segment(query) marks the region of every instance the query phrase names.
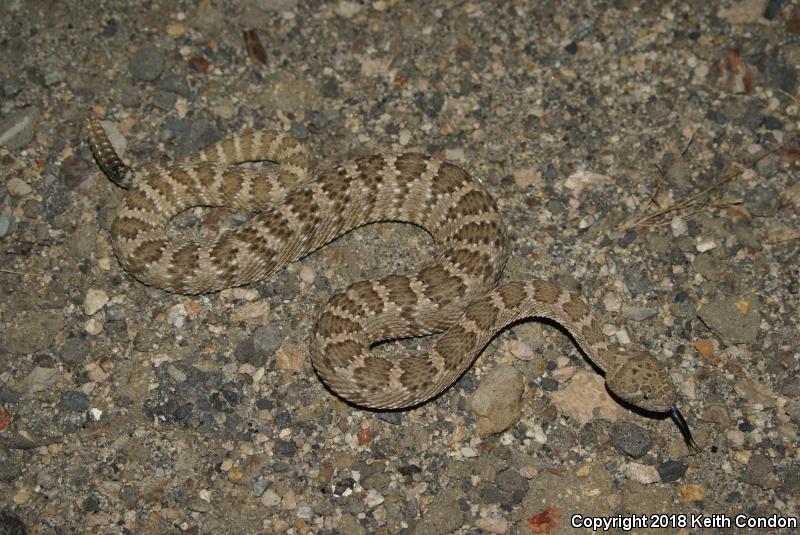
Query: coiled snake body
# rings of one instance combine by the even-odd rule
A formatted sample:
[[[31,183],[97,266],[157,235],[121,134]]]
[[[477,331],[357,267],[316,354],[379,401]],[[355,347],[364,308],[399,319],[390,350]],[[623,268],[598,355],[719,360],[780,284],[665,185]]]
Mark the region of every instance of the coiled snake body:
[[[417,272],[358,282],[332,297],[319,314],[310,343],[313,366],[322,381],[336,393],[356,405],[380,409],[396,409],[420,404],[442,392],[461,376],[493,336],[510,323],[526,317],[546,317],[564,326],[589,358],[605,373],[607,385],[620,399],[649,411],[674,413],[689,441],[688,429],[675,406],[676,390],[659,361],[647,352],[622,349],[609,344],[587,306],[577,294],[545,280],[496,284],[508,257],[508,241],[497,206],[481,184],[457,166],[420,154],[376,155],[344,163],[311,177],[306,148],[295,139],[280,132],[256,131],[227,139],[168,166],[151,166],[135,171],[122,163],[97,120],[88,121],[90,145],[101,168],[114,182],[128,189],[111,229],[115,254],[124,268],[141,282],[176,293],[200,294],[262,280],[355,227],[378,221],[405,221],[426,229],[436,241],[435,262]],[[197,205],[224,206],[257,212],[247,223],[206,242],[168,237],[165,224],[179,212]],[[369,346],[381,340],[424,335],[443,332],[430,351],[390,360],[372,353]],[[271,175],[236,164],[264,160],[279,163],[280,169]]]

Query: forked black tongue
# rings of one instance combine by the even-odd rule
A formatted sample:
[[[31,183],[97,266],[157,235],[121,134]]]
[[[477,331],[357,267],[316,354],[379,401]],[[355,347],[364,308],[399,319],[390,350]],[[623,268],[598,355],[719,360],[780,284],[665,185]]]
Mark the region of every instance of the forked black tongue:
[[[695,452],[699,452],[703,450],[697,445],[692,436],[691,432],[687,423],[683,416],[674,403],[671,407],[671,413],[675,418],[679,428],[689,449]]]

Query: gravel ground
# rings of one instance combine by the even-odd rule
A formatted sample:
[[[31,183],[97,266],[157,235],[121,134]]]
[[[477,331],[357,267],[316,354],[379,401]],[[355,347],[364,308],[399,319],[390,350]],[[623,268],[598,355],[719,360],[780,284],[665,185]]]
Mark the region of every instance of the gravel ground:
[[[691,522],[711,522],[705,533],[764,533],[735,527],[736,517],[786,522],[799,517],[800,336],[798,332],[800,219],[798,67],[800,63],[800,10],[796,2],[759,0],[736,2],[401,2],[393,0],[307,4],[292,0],[242,0],[237,2],[7,1],[0,3],[0,290],[0,533],[519,533],[570,533],[577,514],[587,522],[606,517],[614,534],[636,519],[634,533],[697,533]],[[691,455],[673,421],[624,408],[608,396],[600,379],[562,330],[539,322],[524,322],[498,335],[468,373],[441,397],[414,410],[384,414],[352,408],[326,391],[309,366],[306,343],[317,308],[334,292],[357,280],[420,266],[433,255],[429,236],[409,225],[381,224],[354,231],[265,282],[198,298],[173,295],[143,286],[122,271],[112,253],[108,229],[121,193],[97,171],[85,139],[84,119],[91,114],[106,121],[132,162],[167,161],[248,127],[283,129],[308,142],[321,165],[378,151],[419,150],[456,162],[483,180],[502,210],[514,247],[504,278],[546,277],[579,290],[603,317],[604,330],[622,344],[643,344],[663,360],[680,390],[680,404],[703,452]],[[181,215],[173,225],[210,236],[247,218],[247,214],[198,207]],[[380,346],[387,353],[431,343],[415,340]]]

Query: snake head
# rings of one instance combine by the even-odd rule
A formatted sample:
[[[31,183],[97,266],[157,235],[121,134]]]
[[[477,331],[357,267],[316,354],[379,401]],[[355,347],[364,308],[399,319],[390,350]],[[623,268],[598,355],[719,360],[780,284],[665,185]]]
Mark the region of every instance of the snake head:
[[[647,352],[639,351],[630,351],[623,355],[617,355],[615,361],[618,365],[606,372],[606,384],[611,391],[624,401],[648,411],[662,413],[669,412],[676,422],[687,445],[692,452],[698,452],[702,450],[694,440],[688,425],[678,408],[676,402],[677,392],[671,379],[662,365],[656,358]]]
[[[624,401],[648,411],[662,413],[671,412],[677,398],[677,393],[673,382],[660,362],[651,354],[641,351],[629,351],[615,359],[617,364],[606,372],[606,384],[611,391]]]

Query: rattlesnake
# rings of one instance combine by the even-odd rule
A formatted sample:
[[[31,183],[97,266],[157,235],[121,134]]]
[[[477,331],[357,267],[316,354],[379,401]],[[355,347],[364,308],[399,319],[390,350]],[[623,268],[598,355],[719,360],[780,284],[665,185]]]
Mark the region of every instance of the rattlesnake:
[[[527,317],[546,317],[564,326],[587,356],[605,373],[607,387],[624,401],[648,411],[673,413],[690,445],[694,443],[675,404],[676,389],[659,361],[647,352],[623,349],[609,344],[588,307],[576,293],[547,281],[510,282],[495,288],[509,254],[508,239],[496,204],[481,184],[457,166],[420,154],[378,155],[356,159],[311,176],[306,148],[296,139],[282,132],[256,131],[229,138],[167,166],[149,166],[136,172],[121,161],[100,124],[92,118],[88,124],[90,146],[101,168],[110,179],[127,190],[111,229],[114,251],[124,269],[143,283],[181,294],[202,294],[261,280],[356,227],[376,221],[404,221],[423,227],[434,237],[436,250],[434,263],[414,273],[358,282],[332,297],[319,313],[311,340],[312,365],[323,382],[339,396],[359,406],[378,409],[397,409],[421,404],[445,390],[461,376],[495,334],[509,324]],[[248,222],[205,242],[167,236],[165,226],[175,216],[189,206],[229,206],[257,213]],[[369,346],[383,340],[426,335],[443,332],[429,352],[390,359],[372,353]],[[280,168],[272,175],[236,164],[253,161],[277,162]]]

